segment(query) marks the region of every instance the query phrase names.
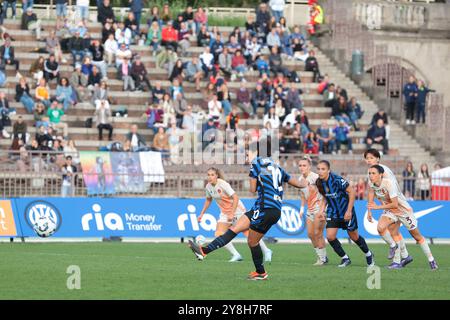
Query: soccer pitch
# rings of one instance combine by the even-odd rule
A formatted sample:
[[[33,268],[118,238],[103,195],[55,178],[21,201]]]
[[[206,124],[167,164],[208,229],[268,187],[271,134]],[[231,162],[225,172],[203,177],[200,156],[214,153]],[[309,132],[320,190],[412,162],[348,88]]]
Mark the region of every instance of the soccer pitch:
[[[415,260],[403,270],[387,270],[387,245],[369,244],[375,255],[381,274],[380,289],[368,289],[367,282],[371,274],[367,273],[364,255],[355,245],[344,244],[344,248],[352,259],[352,265],[344,269],[336,268],[339,260],[331,248],[327,247],[330,264],[324,267],[314,267],[315,253],[309,244],[275,244],[269,245],[274,252],[272,264],[265,266],[270,278],[266,281],[246,281],[247,274],[254,269],[250,253],[245,243],[235,245],[244,257],[244,262],[228,263],[229,255],[223,248],[208,256],[203,262],[197,261],[186,244],[176,243],[1,243],[0,248],[0,280],[1,286],[0,299],[229,299],[418,299],[450,299],[450,245],[434,245],[430,247],[441,269],[432,272],[419,246],[415,245],[407,246]],[[67,273],[68,267],[74,265],[80,268],[80,289],[68,289],[67,281],[71,274]]]

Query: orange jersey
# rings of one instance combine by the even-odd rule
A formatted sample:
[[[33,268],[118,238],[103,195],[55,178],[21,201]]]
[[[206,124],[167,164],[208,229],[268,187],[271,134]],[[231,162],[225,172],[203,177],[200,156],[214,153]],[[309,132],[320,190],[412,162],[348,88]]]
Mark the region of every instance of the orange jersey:
[[[216,185],[213,186],[212,184],[208,183],[206,187],[206,198],[212,198],[215,200],[221,211],[221,213],[225,214],[231,217],[236,213],[232,212],[233,202],[233,196],[235,192],[232,188],[229,183],[221,179],[218,179]],[[240,199],[238,205],[235,212],[245,212],[245,207]]]
[[[301,193],[302,193],[307,202],[308,213],[309,212],[317,211],[320,207],[320,204],[323,199],[322,195],[321,195],[316,186],[316,180],[319,178],[318,174],[311,172],[306,178],[302,178],[307,180],[309,184],[307,187],[301,189]]]
[[[375,191],[375,196],[383,205],[392,203],[392,198],[398,198],[398,208],[384,210],[396,215],[402,215],[406,213],[412,213],[412,208],[408,203],[405,197],[402,193],[398,191],[396,185],[390,179],[384,178],[380,186],[378,187],[371,183],[371,188]]]

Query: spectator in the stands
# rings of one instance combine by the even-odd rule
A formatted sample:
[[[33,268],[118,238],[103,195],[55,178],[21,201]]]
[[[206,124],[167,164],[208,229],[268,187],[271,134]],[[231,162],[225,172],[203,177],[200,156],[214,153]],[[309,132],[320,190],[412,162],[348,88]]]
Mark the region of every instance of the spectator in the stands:
[[[72,163],[72,155],[71,157],[70,155],[65,157],[65,164],[61,167],[62,176],[61,193],[61,197],[73,196],[75,191],[75,185],[77,169]]]
[[[272,48],[276,46],[278,51],[278,54],[281,46],[281,41],[278,33],[276,28],[273,28],[269,34],[267,36],[266,42],[268,47],[271,52],[272,50]]]
[[[266,3],[261,3],[256,13],[256,25],[257,27],[262,33],[267,34],[269,31],[269,25],[271,17],[271,16]]]
[[[348,136],[350,132],[350,130],[344,120],[341,120],[337,126],[333,129],[333,132],[335,137],[336,149],[339,154],[341,154],[341,145],[343,144],[347,145],[349,154],[352,154],[352,141],[351,137]]]
[[[44,76],[45,80],[49,83],[50,82],[54,79],[56,79],[58,83],[60,76],[59,69],[59,65],[55,58],[55,54],[50,54],[48,59],[45,60],[44,65]]]
[[[143,43],[139,43],[140,39],[140,34],[138,28],[138,21],[137,21],[133,12],[128,12],[127,17],[124,22],[126,28],[130,30],[132,38],[131,37],[131,42],[135,44],[141,45]]]
[[[130,128],[130,132],[126,134],[126,141],[129,141],[131,145],[131,150],[134,152],[145,151],[149,150],[149,147],[147,147],[144,137],[139,133],[138,132],[138,128],[137,124],[132,124]]]
[[[246,113],[250,116],[253,116],[253,108],[250,100],[251,98],[251,94],[249,90],[247,88],[245,84],[246,82],[245,80],[241,80],[240,84],[240,88],[236,91],[235,96],[236,94],[236,101],[237,105],[242,111]]]
[[[74,101],[81,102],[85,100],[85,99],[86,93],[87,95],[86,89],[88,82],[88,77],[80,71],[82,67],[80,63],[77,63],[72,73],[71,74],[69,82],[72,88],[74,95]]]
[[[67,63],[67,61],[63,56],[59,39],[56,35],[56,31],[51,29],[49,37],[46,40],[46,51],[51,54],[54,54],[55,58],[58,63]]]
[[[300,130],[302,137],[303,137],[311,131],[312,131],[309,125],[309,120],[307,115],[305,109],[300,109],[295,119],[296,121],[296,123],[300,124],[301,132]]]
[[[276,21],[276,22],[280,22],[280,19],[283,17],[284,13],[285,4],[285,0],[270,0],[269,3],[270,8],[273,16],[275,17]]]
[[[389,150],[388,141],[386,137],[386,131],[384,125],[384,123],[382,119],[378,119],[376,123],[376,125],[371,126],[367,133],[366,142],[367,148],[370,149],[374,143],[379,144],[383,146],[383,154],[387,154]]]
[[[201,64],[197,56],[194,56],[187,64],[185,71],[186,73],[186,79],[190,82],[194,82],[196,86],[196,91],[199,92],[200,90],[200,82],[203,77],[203,72]]]
[[[94,40],[89,48],[89,51],[92,57],[91,63],[98,68],[103,78],[103,79],[107,80],[107,64],[104,60],[104,54],[105,50],[103,45],[97,40]]]
[[[196,30],[200,30],[200,26],[205,25],[207,28],[208,22],[208,17],[206,11],[202,8],[204,7],[199,6],[196,11],[194,15],[194,20],[196,24]]]
[[[214,64],[214,57],[212,53],[211,54],[210,49],[209,47],[205,47],[203,52],[199,57],[200,60],[202,64],[202,68],[204,73],[205,78],[209,77],[209,73],[215,74]]]
[[[209,117],[214,119],[216,124],[220,122],[221,117],[222,113],[222,104],[218,99],[217,93],[212,96],[212,98],[208,103],[208,111],[209,109],[208,115]]]
[[[417,178],[418,188],[420,191],[420,196],[422,201],[425,200],[430,200],[431,190],[431,175],[429,174],[429,170],[427,164],[423,163],[424,164],[421,164],[420,170]]]
[[[101,82],[103,77],[102,75],[96,66],[93,66],[92,68],[92,72],[89,74],[88,79],[88,87],[90,91],[93,91],[95,87],[97,87],[100,83]]]
[[[37,102],[42,102],[47,108],[50,107],[50,95],[46,80],[43,78],[42,78],[39,83],[39,84],[35,89],[35,98]]]
[[[315,56],[315,52],[316,51],[312,50],[309,52],[309,56],[306,58],[305,63],[305,71],[312,72],[313,72],[313,82],[318,82],[320,75],[319,65],[317,60]]]
[[[37,103],[34,112],[35,127],[38,128],[42,126],[44,126],[46,129],[49,125],[49,120],[45,107],[42,103]]]
[[[361,105],[357,102],[356,97],[351,97],[350,101],[348,103],[348,108],[350,113],[350,117],[356,124],[358,120],[361,119],[364,113],[364,112],[361,107]]]
[[[103,140],[103,131],[104,129],[108,130],[108,140],[112,142],[112,136],[113,130],[111,115],[111,110],[105,106],[105,99],[100,102],[99,108],[97,108],[94,114],[97,130],[98,128],[98,140]]]
[[[240,78],[243,78],[245,73],[247,72],[246,60],[245,59],[243,55],[241,50],[237,50],[235,54],[232,58],[231,66],[233,70],[234,71],[235,71]]]
[[[187,101],[184,98],[182,93],[181,92],[176,95],[176,98],[173,102],[173,106],[175,110],[176,115],[176,120],[180,127],[183,120],[183,116],[185,115],[188,105]],[[170,94],[168,93],[164,96],[164,100],[168,100],[167,99],[166,95],[168,95],[170,100]]]
[[[34,101],[30,93],[30,89],[26,79],[25,77],[21,77],[18,84],[16,86],[16,91],[15,100],[22,103],[28,112],[28,113],[32,113],[33,111],[34,105]]]
[[[160,26],[158,22],[157,21],[153,21],[151,25],[148,29],[147,36],[146,45],[148,45],[152,46],[152,55],[155,56],[157,51],[158,51],[161,44],[162,38],[162,34]]]
[[[82,18],[83,23],[86,23],[89,19],[89,0],[77,0],[76,3],[78,12],[78,16]]]
[[[173,68],[175,64],[178,59],[178,55],[177,54],[171,46],[167,46],[167,47],[159,52],[156,56],[156,64],[158,68],[162,68],[166,70],[167,70],[167,75],[170,76],[172,72]]]
[[[40,79],[44,77],[44,64],[45,60],[43,56],[39,56],[32,64],[30,67],[30,73],[36,81],[37,84],[40,80]]]
[[[178,46],[178,32],[173,26],[173,25],[172,21],[167,21],[167,26],[162,29],[161,37],[162,37],[161,45],[165,47],[169,46],[173,48],[176,53]]]
[[[17,72],[18,72],[20,63],[16,58],[15,60],[15,52],[14,47],[11,46],[11,41],[8,37],[2,46],[0,46],[0,69],[4,70],[6,65],[14,65]]]
[[[68,136],[68,124],[64,122],[61,121],[62,116],[64,116],[64,112],[61,108],[57,100],[53,101],[49,109],[48,108],[47,114],[49,117],[50,126],[54,128],[54,129],[58,129],[62,128],[63,130],[63,135],[66,140]]]
[[[325,107],[331,108],[335,107],[335,105],[339,103],[338,100],[338,96],[336,95],[335,86],[333,83],[330,83],[328,87],[323,93],[323,102]]]
[[[312,131],[311,131],[305,136],[304,141],[304,147],[303,152],[306,154],[318,154],[319,152],[319,143],[316,134]]]
[[[156,81],[156,83],[154,87],[152,87],[152,103],[155,104],[159,104],[166,92],[162,85],[161,81]],[[170,99],[170,94],[169,97]]]
[[[232,72],[232,56],[229,52],[229,50],[226,46],[220,54],[219,53],[218,61],[219,67],[220,69],[226,77],[230,77]]]
[[[7,11],[8,7],[10,7],[12,12],[12,18],[15,19],[16,19],[16,8],[17,0],[4,0],[2,4],[1,5],[1,12],[0,12],[2,19],[6,19],[7,17]]]
[[[97,21],[104,25],[108,22],[112,24],[115,20],[115,18],[113,10],[109,0],[103,0],[103,1],[98,8],[98,10]]]
[[[66,77],[63,77],[59,82],[56,89],[56,100],[61,103],[63,104],[64,109],[67,113],[67,109],[75,104],[75,102],[72,97],[73,97],[73,92],[68,80]]]
[[[403,88],[403,92],[405,105],[406,109],[406,124],[408,125],[412,124],[413,126],[415,123],[415,109],[417,100],[418,92],[418,88],[416,82],[416,80],[414,76],[410,76],[409,79],[408,83],[405,84]]]
[[[426,104],[426,100],[428,93],[433,92],[436,90],[432,90],[425,86],[424,81],[422,80],[418,80],[417,85],[417,97],[416,102],[417,104],[416,109],[417,107],[416,114],[416,121],[419,125],[420,122],[425,123],[426,114],[425,110]]]
[[[268,113],[269,107],[269,98],[265,91],[263,89],[262,84],[258,83],[256,87],[252,93],[251,99],[251,103],[253,108],[253,115],[256,116],[258,107],[260,107],[264,108],[264,114]]]
[[[80,32],[76,31],[73,37],[69,39],[68,44],[68,48],[72,55],[73,61],[73,65],[74,65],[79,61],[83,61],[84,56],[85,54],[84,47],[83,38],[80,37]]]
[[[197,46],[202,47],[209,47],[209,45],[211,41],[211,35],[209,31],[207,29],[206,25],[201,25],[201,26],[197,35]]]
[[[273,46],[271,50],[271,53],[269,57],[269,62],[270,70],[274,75],[275,77],[278,73],[282,73],[284,76],[288,76],[289,72],[283,65],[282,57],[281,56],[278,52],[278,48],[277,46]]]
[[[178,32],[178,46],[180,47],[181,51],[181,55],[184,56],[186,55],[187,51],[190,47],[190,40],[191,32],[188,27],[188,26],[185,22],[181,22],[179,31]]]
[[[228,116],[226,118],[226,129],[229,130],[234,130],[238,129],[239,119],[240,121],[239,113],[238,113],[239,111],[237,107],[235,106],[233,106],[232,110]]]
[[[259,73],[260,78],[264,73],[268,75],[269,75],[270,71],[269,65],[263,56],[258,56],[256,61],[255,62],[256,67],[259,72]]]
[[[218,100],[221,102],[223,111],[224,111],[224,115],[226,116],[230,113],[232,109],[230,92],[228,87],[224,81],[222,85],[218,86],[217,91]]]
[[[126,57],[122,60],[122,64],[119,66],[118,70],[119,80],[120,78],[123,82],[123,91],[129,91],[127,90],[134,91],[135,89],[135,83],[131,75],[131,64],[128,59]]]
[[[105,41],[104,46],[104,54],[106,55],[107,61],[107,65],[110,66],[112,65],[113,61],[118,50],[119,49],[118,44],[114,37],[114,34],[109,34],[108,39]]]
[[[142,14],[142,10],[144,6],[144,1],[142,0],[131,0],[130,3],[130,11],[132,12],[137,23],[137,32],[139,35],[140,31],[140,23]]]
[[[163,111],[161,107],[161,105],[153,104],[155,105],[150,105],[147,109],[145,113],[146,121],[147,128],[152,129],[156,133],[157,129],[162,126],[163,120]]]
[[[148,78],[148,73],[145,66],[142,62],[140,56],[136,56],[133,63],[131,67],[131,75],[134,81],[135,81],[135,85],[138,90],[146,91],[146,87],[150,92],[152,88],[152,87]]]
[[[280,121],[278,116],[276,115],[274,107],[271,107],[268,113],[264,115],[263,122],[264,127],[268,121],[269,122],[270,122],[272,130],[273,129],[278,129],[280,126]]]
[[[110,108],[109,99],[109,93],[108,86],[106,81],[101,81],[99,85],[94,87],[94,90],[92,96],[92,100],[97,110],[100,106],[100,102],[104,104],[105,108]]]
[[[154,151],[161,152],[161,155],[164,160],[168,158],[169,156],[169,152],[170,148],[169,143],[169,137],[166,133],[164,128],[159,126],[158,130],[153,139],[153,143],[152,150]]]
[[[116,63],[116,68],[119,69],[121,64],[123,63],[125,59],[127,59],[127,63],[132,57],[132,53],[130,49],[126,46],[127,45],[123,43],[119,46],[119,50],[117,50],[116,55],[116,60],[115,65]]]
[[[414,171],[412,162],[409,161],[406,166],[402,174],[403,178],[403,192],[405,195],[407,191],[413,198],[415,195],[415,190],[416,176],[417,176],[415,171]]]
[[[32,12],[34,10],[30,7],[28,7],[22,16],[21,27],[22,30],[30,30],[36,33],[36,40],[39,41],[41,40],[41,20],[37,18],[36,14]]]
[[[297,89],[295,83],[291,81],[290,88],[287,92],[285,103],[286,113],[290,113],[290,110],[293,108],[302,109],[303,107],[303,103],[300,96],[303,93],[302,89]]]
[[[171,81],[171,82],[175,79],[177,79],[181,84],[183,80],[185,76],[185,75],[184,71],[185,67],[182,60],[180,59],[178,59],[175,64],[169,77],[169,81]]]
[[[118,26],[115,30],[115,38],[117,41],[119,45],[124,44],[128,47],[130,45],[133,39],[133,35],[131,30],[125,26],[125,22],[121,21]]]
[[[316,132],[318,141],[319,141],[319,153],[321,154],[325,153],[327,154],[331,153],[335,154],[334,147],[334,136],[332,128],[329,127],[327,121],[323,120],[321,123],[320,127],[318,128]]]

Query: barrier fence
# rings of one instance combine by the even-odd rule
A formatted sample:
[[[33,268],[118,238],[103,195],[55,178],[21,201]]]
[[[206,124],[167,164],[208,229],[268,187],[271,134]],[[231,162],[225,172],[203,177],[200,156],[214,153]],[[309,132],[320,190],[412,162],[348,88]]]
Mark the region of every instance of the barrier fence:
[[[182,165],[166,164],[162,174],[147,174],[139,170],[110,170],[101,175],[91,171],[83,173],[78,164],[78,170],[69,181],[63,185],[63,173],[60,166],[64,163],[64,153],[44,151],[34,151],[30,152],[3,154],[0,164],[0,196],[8,198],[13,197],[35,196],[56,197],[63,195],[70,197],[85,196],[90,196],[153,197],[203,197],[206,183],[206,172],[209,167],[216,166],[225,173],[226,179],[241,197],[253,197],[249,191],[248,165],[231,165],[223,164],[217,165],[204,163],[197,165]],[[426,199],[438,199],[449,200],[450,170],[443,171],[438,175],[432,177],[431,171],[429,179],[420,178],[416,176],[408,177],[401,176],[406,164],[405,158],[387,157],[382,160],[397,174],[397,178],[404,191],[409,191],[409,195],[416,199],[421,199],[421,193],[424,193]],[[367,190],[367,167],[360,155],[342,157],[329,155],[321,155],[319,159],[326,159],[331,162],[332,170],[350,180],[357,190]],[[299,176],[299,170],[297,164],[303,155],[287,155],[281,154],[279,163],[290,173],[295,176]],[[286,186],[285,191],[286,197],[298,199],[298,190],[292,187]],[[124,160],[134,153],[102,153],[108,155],[124,154]],[[360,191],[361,197],[365,197],[367,191]],[[428,189],[430,193],[421,192],[421,189]],[[319,157],[313,157],[313,164],[317,161]]]

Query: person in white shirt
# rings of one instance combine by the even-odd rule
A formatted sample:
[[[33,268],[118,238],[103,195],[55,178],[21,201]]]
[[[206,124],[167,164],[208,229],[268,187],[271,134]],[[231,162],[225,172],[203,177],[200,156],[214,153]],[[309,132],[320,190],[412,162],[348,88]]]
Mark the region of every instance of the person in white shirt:
[[[222,112],[222,103],[219,101],[218,100],[217,94],[214,94],[212,98],[213,99],[208,102],[209,117],[216,119],[214,120],[219,120],[221,116]]]
[[[278,129],[280,125],[280,121],[278,117],[275,112],[275,108],[273,107],[271,107],[268,113],[264,115],[263,121],[264,125],[265,126],[267,122],[270,122],[272,130],[273,129]]]
[[[399,222],[404,225],[411,235],[420,246],[427,259],[432,270],[438,269],[438,266],[425,239],[421,234],[418,228],[418,222],[411,207],[408,203],[404,195],[400,192],[395,184],[388,178],[383,178],[384,168],[378,164],[370,167],[369,169],[370,187],[368,197],[368,213],[367,220],[372,223],[372,210],[384,210],[378,222],[377,229],[381,236],[385,232],[390,224]],[[391,269],[401,269],[405,265],[401,263],[400,246],[399,240],[396,236],[394,240],[397,244],[392,264],[388,267]],[[377,205],[374,200],[376,198],[381,204]]]
[[[209,72],[213,72],[214,65],[213,64],[214,57],[213,54],[210,53],[210,49],[209,47],[205,47],[205,50],[199,57],[200,60],[202,65],[202,68],[205,74],[205,77],[208,77],[209,73]]]
[[[282,125],[284,127],[289,123],[291,124],[291,128],[293,128],[296,122],[296,118],[299,114],[299,110],[295,108],[293,108],[289,114],[285,117],[283,122]]]
[[[119,50],[117,50],[116,55],[116,67],[119,68],[119,66],[124,62],[124,58],[125,59],[131,60],[132,56],[132,52],[124,43],[120,45]]]
[[[115,39],[113,34],[110,34],[107,40],[105,41],[104,48],[106,55],[108,66],[110,66],[119,48],[117,41]]]
[[[118,27],[115,32],[115,38],[119,45],[120,44],[125,43],[127,46],[130,45],[132,36],[132,33],[130,29],[125,27],[125,26],[124,22],[120,22]]]
[[[284,14],[285,0],[270,0],[269,3],[272,13],[276,20],[276,22],[279,22],[281,17],[283,17]]]

